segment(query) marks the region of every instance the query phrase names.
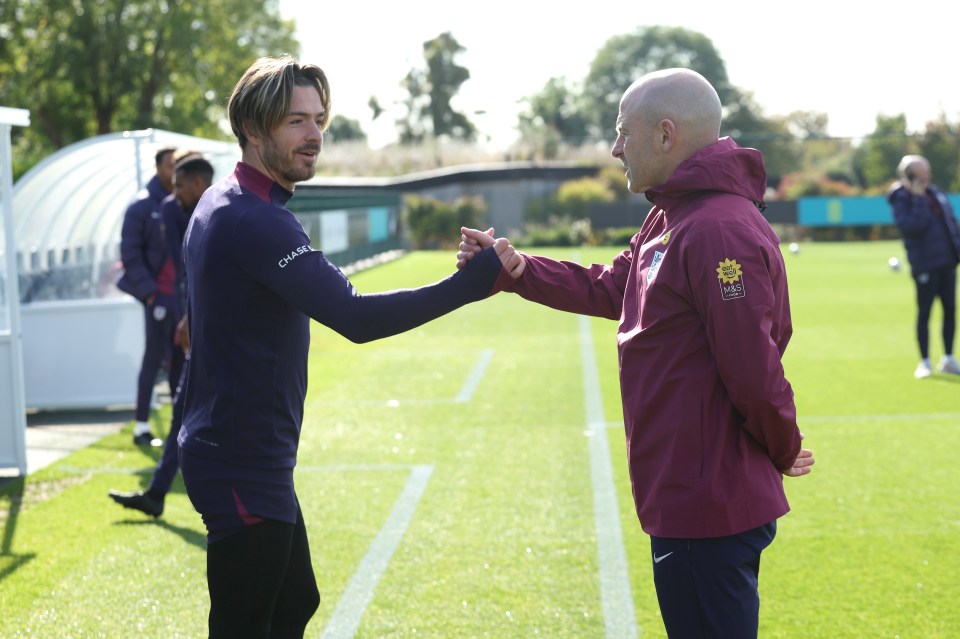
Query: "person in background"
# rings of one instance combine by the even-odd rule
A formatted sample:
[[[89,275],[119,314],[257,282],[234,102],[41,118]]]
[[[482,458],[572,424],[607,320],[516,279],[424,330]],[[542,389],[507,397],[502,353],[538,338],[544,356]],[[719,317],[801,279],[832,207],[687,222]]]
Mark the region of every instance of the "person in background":
[[[163,201],[160,209],[170,256],[177,267],[177,292],[172,309],[176,323],[173,348],[175,357],[179,356],[181,361],[189,356],[189,341],[188,318],[185,313],[187,293],[186,274],[183,264],[181,248],[188,221],[201,196],[212,184],[214,169],[210,162],[199,153],[193,151],[177,152],[173,182],[174,192]],[[173,402],[173,415],[161,458],[157,463],[149,489],[124,492],[111,490],[108,495],[116,502],[127,508],[133,509],[157,518],[163,513],[165,498],[171,487],[179,467],[177,439],[182,421],[184,369],[182,363],[178,366],[182,371]]]
[[[895,222],[900,230],[915,285],[917,306],[916,335],[921,359],[914,372],[915,379],[929,378],[933,371],[929,354],[929,323],[934,300],[939,297],[943,313],[941,331],[944,350],[936,368],[942,374],[960,375],[960,366],[952,353],[956,328],[956,272],[960,257],[960,231],[954,211],[945,193],[931,181],[931,169],[928,161],[920,155],[907,155],[902,158],[897,170],[899,179],[892,184],[887,194]]]
[[[184,244],[191,346],[184,387],[183,419],[179,436],[181,469],[188,496],[207,528],[207,576],[210,599],[209,632],[210,639],[299,638],[320,603],[306,529],[293,481],[304,409],[311,318],[355,342],[365,342],[407,331],[497,291],[497,283],[509,280],[520,259],[506,240],[498,240],[450,277],[427,286],[375,294],[359,294],[343,273],[314,248],[299,221],[285,206],[297,183],[312,178],[330,115],[330,87],[321,68],[285,57],[257,59],[241,77],[228,101],[228,117],[242,152],[232,174],[205,192],[190,220]]]
[[[782,478],[808,474],[814,461],[812,452],[802,447],[792,389],[785,376],[781,359],[792,332],[785,267],[776,236],[762,215],[766,178],[762,155],[719,136],[722,107],[716,91],[704,77],[688,69],[668,69],[647,74],[632,84],[621,97],[612,154],[625,165],[629,191],[642,194],[654,205],[629,247],[608,265],[585,266],[521,253],[524,265],[516,282],[505,290],[556,309],[618,320],[620,379],[629,468],[636,510],[643,530],[650,535],[653,576],[667,636],[681,638],[756,638],[759,620],[758,578],[761,553],[774,539],[778,519],[789,511]],[[467,263],[494,240],[485,232],[464,228],[457,266]]]
[[[174,294],[175,267],[169,255],[159,209],[162,201],[172,192],[174,147],[165,147],[158,150],[155,156],[156,173],[126,209],[121,232],[121,257],[123,272],[117,283],[117,288],[131,295],[143,304],[145,325],[145,346],[138,377],[133,440],[136,445],[160,447],[163,443],[151,433],[149,418],[154,390],[161,367],[165,367],[172,397],[180,370],[173,370],[173,349],[174,320],[169,310]]]

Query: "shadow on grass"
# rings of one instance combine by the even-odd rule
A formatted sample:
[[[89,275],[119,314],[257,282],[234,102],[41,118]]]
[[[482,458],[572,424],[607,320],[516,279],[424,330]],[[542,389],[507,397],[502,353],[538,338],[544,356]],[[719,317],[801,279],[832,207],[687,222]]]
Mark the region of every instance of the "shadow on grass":
[[[76,410],[44,410],[28,412],[26,416],[27,426],[76,425],[83,425],[113,423],[124,423],[134,420],[135,412],[129,409],[78,409]]]
[[[12,543],[19,513],[22,502],[25,483],[23,477],[15,479],[5,486],[0,497],[0,515],[4,516],[4,524],[2,540],[0,540],[0,581],[12,574],[21,567],[36,557],[36,553],[31,553],[20,555],[12,553]]]
[[[162,519],[139,520],[129,519],[118,521],[113,525],[132,526],[156,526],[178,535],[188,543],[206,551],[207,545],[207,540],[206,535],[193,529],[174,525]]]

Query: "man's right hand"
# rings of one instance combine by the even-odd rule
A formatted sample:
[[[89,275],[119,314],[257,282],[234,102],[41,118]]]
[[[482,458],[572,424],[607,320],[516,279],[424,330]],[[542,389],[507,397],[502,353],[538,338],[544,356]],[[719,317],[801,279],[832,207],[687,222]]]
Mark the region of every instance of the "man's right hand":
[[[500,238],[494,239],[494,229],[490,228],[485,232],[470,228],[462,227],[461,231],[462,235],[457,256],[457,268],[462,269],[473,256],[486,248],[493,246],[504,268],[514,279],[518,279],[522,274],[526,264],[523,257],[510,243],[506,238]]]
[[[925,195],[927,188],[929,185],[929,179],[921,175],[911,175],[909,173],[905,180],[904,185],[909,192],[914,195],[919,196]]]
[[[179,321],[176,328],[175,337],[175,343],[179,344],[185,354],[188,355],[190,348],[189,325],[188,320],[188,316],[184,315]]]

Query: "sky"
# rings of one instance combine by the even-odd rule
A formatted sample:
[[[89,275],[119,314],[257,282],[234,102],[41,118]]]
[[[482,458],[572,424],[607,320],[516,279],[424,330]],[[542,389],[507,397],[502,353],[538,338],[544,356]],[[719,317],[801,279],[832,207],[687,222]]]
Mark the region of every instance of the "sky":
[[[491,0],[481,3],[461,3],[451,0],[363,1],[318,3],[307,0],[279,0],[281,16],[296,19],[301,60],[323,67],[330,80],[334,112],[358,120],[375,149],[396,140],[395,119],[403,115],[401,82],[411,68],[424,68],[423,43],[447,31],[466,49],[455,61],[471,72],[452,105],[474,122],[490,148],[505,149],[516,137],[517,114],[523,109],[522,99],[539,92],[552,76],[580,83],[600,47],[612,36],[632,33],[644,26],[679,26],[708,36],[725,63],[730,83],[752,94],[768,117],[800,110],[823,112],[829,116],[828,134],[838,137],[860,137],[873,132],[877,116],[906,115],[908,130],[920,130],[943,112],[952,123],[960,120],[960,83],[956,76],[956,61],[960,52],[955,20],[960,11],[948,3],[930,1],[855,3],[841,0],[789,3],[772,0],[693,0],[669,2],[578,0]],[[367,104],[371,95],[390,110],[374,122]]]

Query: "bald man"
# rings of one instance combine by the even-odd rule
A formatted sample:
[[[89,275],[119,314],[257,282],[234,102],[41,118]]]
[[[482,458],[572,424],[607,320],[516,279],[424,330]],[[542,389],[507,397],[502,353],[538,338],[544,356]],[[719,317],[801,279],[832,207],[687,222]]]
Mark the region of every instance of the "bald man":
[[[630,86],[621,99],[612,154],[624,164],[630,192],[643,194],[654,205],[629,246],[608,265],[583,266],[522,253],[524,264],[512,272],[517,278],[509,290],[527,299],[559,310],[619,320],[617,338],[628,461],[636,510],[643,530],[650,535],[653,572],[663,622],[670,637],[757,637],[759,613],[758,578],[761,551],[774,539],[777,519],[789,511],[782,478],[806,475],[814,462],[812,452],[802,448],[792,390],[780,361],[792,332],[785,268],[777,237],[761,214],[767,179],[761,153],[719,136],[722,106],[715,90],[701,75],[686,69],[670,69],[648,74]],[[463,228],[458,267],[494,242],[493,233]]]
[[[916,336],[921,358],[914,372],[915,379],[930,378],[933,373],[929,352],[929,327],[934,300],[940,299],[942,311],[941,337],[944,350],[936,369],[942,374],[960,375],[960,366],[953,354],[956,325],[956,271],[960,258],[960,229],[952,206],[945,193],[931,181],[931,167],[926,158],[918,155],[908,155],[903,157],[898,167],[898,181],[891,185],[887,193],[893,216],[902,236],[916,290],[917,309]]]

